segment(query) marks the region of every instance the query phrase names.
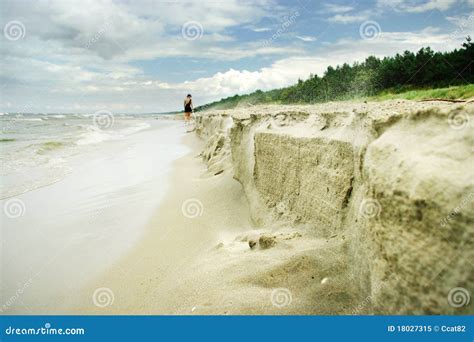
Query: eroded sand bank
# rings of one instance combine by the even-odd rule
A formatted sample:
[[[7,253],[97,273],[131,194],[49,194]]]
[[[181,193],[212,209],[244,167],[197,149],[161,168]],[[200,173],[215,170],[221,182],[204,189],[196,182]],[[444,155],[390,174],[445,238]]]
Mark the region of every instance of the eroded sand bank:
[[[386,101],[367,103],[342,102],[308,106],[262,106],[204,113],[199,119],[198,131],[208,142],[205,154],[210,168],[215,172],[226,167],[221,160],[230,161],[235,178],[240,181],[249,200],[253,221],[264,228],[275,222],[285,222],[295,228],[305,224],[316,237],[340,240],[342,250],[336,250],[336,257],[345,265],[351,286],[343,288],[344,293],[365,299],[350,312],[357,313],[473,313],[473,306],[469,304],[469,293],[473,293],[474,276],[473,155],[473,103],[455,104],[436,102]],[[319,299],[307,297],[315,307]],[[314,263],[309,269],[322,269]]]
[[[453,305],[452,288],[461,288],[473,293],[473,158],[473,105],[390,101],[381,103],[338,103],[313,106],[265,106],[204,113],[197,118],[197,131],[201,141],[188,134],[186,143],[196,147],[195,152],[177,162],[172,177],[172,190],[152,222],[147,237],[116,267],[92,284],[84,294],[80,311],[92,313],[191,314],[308,314],[437,313],[460,314],[473,313],[472,304]],[[101,288],[111,289],[114,299],[102,307],[93,304],[93,293]]]

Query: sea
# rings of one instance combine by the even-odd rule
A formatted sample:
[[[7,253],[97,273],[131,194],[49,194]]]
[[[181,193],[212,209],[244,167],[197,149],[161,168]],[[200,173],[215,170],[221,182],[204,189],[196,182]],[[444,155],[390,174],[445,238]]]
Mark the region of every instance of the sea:
[[[128,115],[124,114],[120,115],[104,112],[97,114],[10,114],[1,113],[0,118],[0,158],[1,170],[0,199],[8,198],[59,181],[72,171],[74,165],[74,161],[96,149],[102,143],[113,140],[121,140],[140,131],[150,128],[154,120],[164,119],[168,117],[161,114]]]
[[[16,314],[57,312],[62,308],[66,309],[77,293],[113,264],[117,264],[148,230],[153,216],[170,190],[170,177],[175,161],[191,151],[182,139],[187,134],[183,122],[161,114],[121,115],[102,112],[91,114],[0,114],[0,163],[1,167],[0,208],[0,313]],[[175,208],[179,216],[181,208]]]

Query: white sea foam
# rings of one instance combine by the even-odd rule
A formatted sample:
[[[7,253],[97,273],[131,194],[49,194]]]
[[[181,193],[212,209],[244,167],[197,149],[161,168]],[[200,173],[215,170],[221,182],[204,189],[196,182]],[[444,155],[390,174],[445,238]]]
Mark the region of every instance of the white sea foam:
[[[103,130],[93,124],[92,115],[84,114],[73,115],[53,114],[46,114],[41,116],[33,114],[17,115],[10,115],[6,114],[0,118],[2,126],[9,129],[0,130],[2,141],[2,151],[0,155],[0,162],[2,166],[0,173],[3,181],[0,185],[0,198],[11,197],[50,184],[65,177],[70,171],[69,165],[72,157],[79,157],[106,141],[120,141],[131,135],[149,128],[151,125],[146,120],[153,123],[152,117],[128,116],[117,116],[113,127]]]
[[[79,138],[76,143],[78,145],[85,145],[94,144],[113,139],[114,138],[114,134],[108,133],[94,126],[90,126],[87,128],[87,132],[83,133],[79,136]]]
[[[86,127],[87,132],[81,134],[78,141],[76,143],[77,145],[81,145],[96,144],[104,141],[116,139],[121,139],[127,136],[141,131],[150,127],[150,124],[145,122],[141,122],[132,126],[124,128],[117,130],[103,130],[95,126],[91,125]]]
[[[142,122],[149,117],[122,121],[116,118],[113,130],[100,131],[87,126],[92,121],[84,119],[80,128],[75,120],[66,128],[60,120],[50,120],[40,127],[26,123],[14,127],[17,136],[13,136],[19,145],[38,144],[42,142],[37,136],[46,136],[47,141],[63,141],[70,142],[65,147],[39,155],[27,148],[23,149],[21,159],[29,163],[33,157],[49,162],[34,167],[30,164],[2,179],[0,187],[21,182],[23,191],[9,194],[22,201],[26,207],[26,215],[18,219],[2,218],[3,229],[8,232],[2,253],[6,260],[14,260],[15,262],[6,263],[2,273],[8,281],[1,284],[5,298],[10,298],[24,281],[35,274],[34,281],[35,291],[25,291],[22,298],[35,312],[44,308],[46,304],[61,309],[68,306],[71,292],[77,292],[127,253],[142,236],[159,203],[163,200],[169,185],[165,176],[174,161],[187,153],[188,149],[180,143],[184,132],[178,122],[167,123],[150,120],[152,130],[143,130],[150,126]],[[105,134],[128,137],[94,145],[76,145],[77,136],[101,137]],[[19,301],[9,306],[9,314],[23,313],[24,308]],[[20,161],[17,150],[11,150],[11,161]],[[46,185],[44,175],[51,183],[57,181],[52,185]],[[65,177],[63,173],[68,167],[72,168]]]
[[[127,135],[133,134],[151,127],[151,126],[149,123],[145,122],[140,122],[135,125],[125,129],[121,132],[122,134]]]
[[[16,117],[15,120],[18,121],[33,121],[31,122],[35,121],[35,122],[39,121],[43,121],[43,119],[42,118],[38,118],[24,117]]]

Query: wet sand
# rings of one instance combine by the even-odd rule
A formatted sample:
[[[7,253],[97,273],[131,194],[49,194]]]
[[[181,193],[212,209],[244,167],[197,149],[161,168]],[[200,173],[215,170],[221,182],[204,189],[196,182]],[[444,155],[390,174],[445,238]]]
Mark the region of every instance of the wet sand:
[[[2,201],[1,229],[2,241],[1,253],[2,261],[0,311],[6,314],[24,314],[63,313],[71,308],[72,302],[83,287],[117,262],[142,239],[147,230],[147,224],[169,191],[167,178],[173,162],[190,151],[180,142],[184,132],[180,122],[150,120],[151,128],[122,138],[91,145],[91,152],[75,155],[73,161],[76,165],[72,172],[60,181]]]
[[[336,238],[330,240],[314,238],[310,231],[303,226],[297,227],[276,226],[255,228],[250,219],[249,209],[241,184],[233,179],[231,169],[217,175],[210,174],[198,154],[203,144],[193,133],[184,137],[184,143],[192,148],[193,152],[175,162],[170,178],[170,189],[164,201],[150,222],[145,236],[130,253],[92,283],[81,293],[80,300],[69,313],[102,314],[295,314],[326,313],[330,314],[349,312],[354,296],[347,290],[348,284],[345,278],[345,262],[341,257],[342,241]],[[267,249],[258,239],[262,235],[270,237]],[[258,245],[251,249],[248,242],[256,240]]]

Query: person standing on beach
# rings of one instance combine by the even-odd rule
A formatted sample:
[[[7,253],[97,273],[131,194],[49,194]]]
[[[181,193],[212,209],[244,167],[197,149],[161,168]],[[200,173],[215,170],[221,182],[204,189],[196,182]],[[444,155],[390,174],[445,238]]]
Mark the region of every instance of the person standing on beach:
[[[185,117],[184,115],[185,123],[186,123],[190,121],[192,112],[193,112],[193,107],[192,98],[191,94],[188,94],[185,99],[184,102],[184,111]]]

